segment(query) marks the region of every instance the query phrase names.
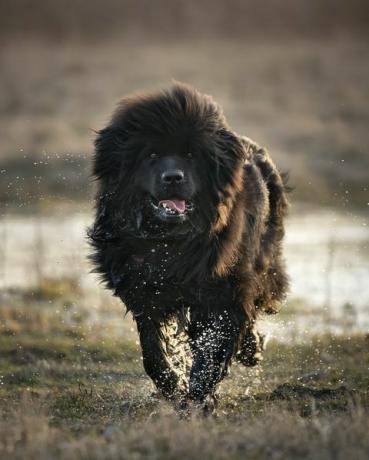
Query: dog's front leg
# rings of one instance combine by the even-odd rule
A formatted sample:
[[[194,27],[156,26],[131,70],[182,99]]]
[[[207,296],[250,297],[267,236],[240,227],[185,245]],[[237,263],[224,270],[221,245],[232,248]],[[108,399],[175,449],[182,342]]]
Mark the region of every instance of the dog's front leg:
[[[164,325],[149,318],[148,317],[137,319],[137,325],[142,349],[143,365],[146,372],[153,381],[157,388],[166,398],[170,399],[178,395],[181,389],[178,386],[180,380],[179,376],[173,368],[167,356],[164,332]]]
[[[240,326],[230,316],[226,311],[219,313],[211,313],[205,316],[207,317],[195,315],[190,325],[189,332],[193,358],[193,362],[190,374],[189,389],[189,398],[196,403],[203,404],[204,409],[212,411],[214,407],[215,403],[214,395],[216,386],[224,377],[227,373],[231,359],[237,348]]]

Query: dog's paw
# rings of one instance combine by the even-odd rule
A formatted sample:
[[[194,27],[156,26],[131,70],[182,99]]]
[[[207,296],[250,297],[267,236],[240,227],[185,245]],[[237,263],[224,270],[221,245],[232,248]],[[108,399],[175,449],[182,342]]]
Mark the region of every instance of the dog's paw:
[[[263,353],[265,349],[268,338],[263,334],[259,333],[254,327],[247,330],[243,338],[236,356],[237,361],[244,365],[248,367],[252,367],[260,364],[263,359]]]
[[[218,398],[214,395],[207,395],[204,399],[200,400],[194,400],[188,396],[187,398],[182,400],[180,405],[176,407],[181,419],[189,420],[195,418],[213,417],[217,417],[216,411],[218,404]]]

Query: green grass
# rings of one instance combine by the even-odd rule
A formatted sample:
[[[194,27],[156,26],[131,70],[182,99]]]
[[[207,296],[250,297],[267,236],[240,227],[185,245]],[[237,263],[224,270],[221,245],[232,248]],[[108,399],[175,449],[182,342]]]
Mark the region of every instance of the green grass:
[[[340,337],[328,335],[312,338],[310,342],[298,343],[270,341],[262,366],[250,370],[234,364],[230,377],[225,380],[220,389],[217,416],[204,419],[196,414],[188,421],[181,420],[171,407],[154,394],[152,384],[143,372],[139,348],[133,333],[126,337],[99,333],[98,329],[77,322],[68,326],[50,317],[41,330],[42,315],[50,315],[50,309],[38,307],[36,303],[24,307],[27,312],[18,307],[18,315],[11,315],[10,308],[0,311],[0,437],[0,457],[7,459],[30,458],[45,459],[81,458],[85,459],[168,458],[264,459],[269,458],[363,458],[368,447],[369,411],[369,336]],[[30,322],[21,320],[26,312]]]

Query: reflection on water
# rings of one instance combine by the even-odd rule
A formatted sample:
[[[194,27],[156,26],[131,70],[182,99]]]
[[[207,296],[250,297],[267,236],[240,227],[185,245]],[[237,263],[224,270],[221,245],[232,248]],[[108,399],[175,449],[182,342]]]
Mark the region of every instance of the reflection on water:
[[[369,330],[369,229],[366,216],[341,214],[334,210],[309,210],[311,211],[291,213],[287,225],[285,248],[288,269],[291,279],[291,305],[296,304],[296,311],[301,302],[303,314],[292,316],[293,323],[285,322],[286,328],[302,331],[315,327],[319,316],[329,318],[332,327],[336,318],[350,317],[360,329]],[[90,291],[98,289],[95,276],[89,273],[90,268],[86,257],[89,251],[86,241],[85,230],[92,217],[87,213],[66,213],[66,217],[56,216],[28,216],[8,215],[0,221],[0,287],[7,288],[30,286],[37,283],[40,278],[66,276],[78,279],[83,289]]]
[[[366,218],[362,216],[344,216],[332,211],[320,211],[318,212],[290,216],[286,234],[286,253],[289,270],[292,281],[292,292],[294,296],[308,299],[309,303],[320,304],[329,303],[333,311],[348,302],[362,308],[369,305],[369,229]]]

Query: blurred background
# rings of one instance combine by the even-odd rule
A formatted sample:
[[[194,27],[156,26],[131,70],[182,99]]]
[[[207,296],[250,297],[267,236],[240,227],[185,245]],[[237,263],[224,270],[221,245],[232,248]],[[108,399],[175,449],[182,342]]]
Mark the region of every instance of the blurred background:
[[[123,307],[99,286],[88,265],[85,229],[92,219],[93,185],[89,175],[94,131],[103,127],[119,98],[133,91],[165,87],[174,79],[189,83],[221,102],[231,127],[268,148],[280,169],[289,171],[294,189],[286,239],[286,255],[292,282],[290,298],[279,319],[269,326],[271,334],[280,334],[281,322],[286,330],[285,337],[302,338],[321,329],[337,332],[369,329],[369,232],[368,228],[369,114],[369,4],[363,0],[258,0],[203,0],[199,2],[184,0],[64,0],[0,0],[0,301],[3,307],[2,327],[18,327],[12,309],[34,306],[46,317],[102,325],[113,328],[119,334],[130,333],[131,323],[121,321]]]

